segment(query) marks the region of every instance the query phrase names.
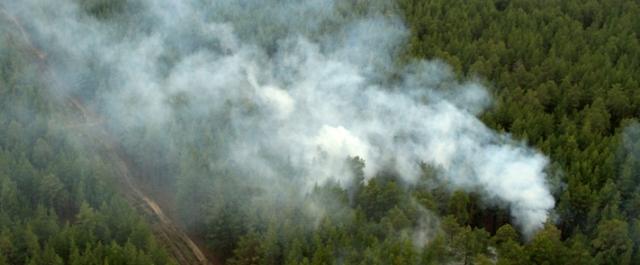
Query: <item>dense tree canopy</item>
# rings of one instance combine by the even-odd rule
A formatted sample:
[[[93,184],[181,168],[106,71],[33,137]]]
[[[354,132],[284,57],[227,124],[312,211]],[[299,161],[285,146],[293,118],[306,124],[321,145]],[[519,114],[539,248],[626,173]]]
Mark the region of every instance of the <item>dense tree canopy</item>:
[[[182,224],[205,241],[208,247],[229,264],[559,264],[640,264],[640,127],[636,120],[640,112],[640,9],[639,1],[557,0],[534,1],[522,0],[400,0],[384,1],[386,9],[402,13],[410,33],[398,65],[417,59],[442,60],[451,65],[459,79],[479,79],[495,97],[492,105],[482,113],[482,120],[493,129],[506,132],[544,152],[553,161],[547,173],[557,202],[552,217],[539,232],[529,238],[519,233],[505,208],[481,203],[474,191],[452,190],[435,178],[439,169],[424,165],[417,185],[409,185],[391,172],[379,172],[377,176],[365,182],[363,170],[365,161],[357,157],[349,158],[351,185],[347,188],[334,183],[318,186],[303,196],[283,192],[275,197],[242,181],[231,168],[226,149],[230,113],[217,113],[195,119],[182,118],[183,99],[177,96],[169,102],[175,109],[168,131],[159,132],[144,128],[113,132],[135,166],[145,172],[138,180],[159,194],[169,194]],[[0,264],[173,264],[172,260],[156,240],[147,222],[118,194],[114,177],[117,169],[101,153],[82,144],[83,136],[69,124],[61,124],[77,113],[62,100],[51,97],[39,76],[48,67],[38,59],[20,34],[1,23],[0,48]],[[91,15],[106,21],[123,10],[126,1],[82,0],[77,2]],[[363,13],[368,3],[356,1],[340,5],[344,12]],[[153,142],[166,135],[177,136],[174,150]],[[316,205],[324,206],[315,217],[304,212]],[[186,132],[199,132],[191,138],[183,137]],[[91,100],[91,90],[80,96]]]
[[[29,47],[19,35],[3,21],[0,38],[0,135],[0,264],[160,264],[174,264],[165,252],[156,242],[147,223],[115,191],[114,178],[110,178],[114,173],[102,156],[81,146],[76,141],[83,138],[74,137],[83,132],[71,124],[64,124],[61,116],[70,115],[71,110],[50,97],[45,85],[33,76],[43,72]]]
[[[403,13],[411,32],[403,61],[415,58],[441,59],[452,65],[459,78],[480,78],[494,93],[495,102],[482,116],[485,123],[498,130],[506,131],[538,148],[551,157],[550,180],[556,187],[555,194],[558,201],[555,211],[556,218],[530,240],[522,240],[508,223],[508,213],[477,204],[474,195],[459,190],[449,195],[435,188],[413,190],[409,200],[405,189],[390,182],[371,181],[359,189],[356,196],[363,204],[351,204],[356,227],[367,232],[348,233],[347,244],[334,249],[331,256],[347,263],[346,253],[359,253],[365,256],[353,260],[385,264],[401,261],[405,264],[415,263],[442,264],[454,260],[470,263],[496,262],[502,264],[633,264],[639,262],[637,229],[639,208],[638,145],[638,127],[635,120],[640,113],[640,16],[640,5],[634,1],[521,1],[495,0],[461,1],[425,1],[399,0],[398,4]],[[440,222],[441,231],[421,250],[402,237],[402,229],[416,225],[411,217],[418,205],[434,211],[443,217]],[[301,254],[310,261],[330,248],[312,247]],[[383,234],[376,233],[376,226],[403,219],[409,222],[399,221]],[[367,240],[358,238],[358,234],[369,235],[385,235]],[[286,238],[279,241],[284,246],[290,239]],[[333,239],[330,245],[335,246],[339,240]],[[365,241],[365,250],[357,247]],[[323,234],[322,229],[313,234]],[[338,231],[347,231],[337,226]]]

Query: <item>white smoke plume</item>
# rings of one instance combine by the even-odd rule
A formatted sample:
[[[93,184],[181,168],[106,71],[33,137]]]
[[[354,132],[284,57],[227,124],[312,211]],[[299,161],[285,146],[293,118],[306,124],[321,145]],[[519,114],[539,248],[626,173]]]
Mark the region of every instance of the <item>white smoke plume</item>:
[[[289,0],[240,0],[234,1],[160,0],[120,1],[125,8],[115,18],[101,19],[90,16],[73,0],[2,0],[2,5],[25,24],[35,43],[50,56],[50,64],[66,83],[56,88],[60,93],[82,94],[93,89],[104,105],[103,112],[122,128],[148,127],[163,130],[178,111],[170,106],[171,99],[179,96],[185,99],[190,116],[205,117],[224,112],[230,115],[227,155],[230,163],[242,164],[243,173],[262,185],[286,185],[290,182],[302,185],[301,191],[330,180],[349,186],[345,162],[347,157],[358,156],[365,161],[365,177],[372,178],[382,169],[394,171],[408,183],[415,183],[421,174],[421,162],[441,168],[441,179],[454,189],[479,191],[485,201],[509,206],[515,222],[527,236],[542,227],[554,205],[545,177],[546,157],[503,134],[490,130],[476,117],[490,102],[489,95],[481,85],[471,82],[459,82],[446,64],[438,61],[417,61],[401,67],[395,59],[409,32],[387,3],[373,3],[359,15],[351,15],[342,3],[326,0],[297,1]],[[288,164],[296,170],[283,172],[277,164]]]

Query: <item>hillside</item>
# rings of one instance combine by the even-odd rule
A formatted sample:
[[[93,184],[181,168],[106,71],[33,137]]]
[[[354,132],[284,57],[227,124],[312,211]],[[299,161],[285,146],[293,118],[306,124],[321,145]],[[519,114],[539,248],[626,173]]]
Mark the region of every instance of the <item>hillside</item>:
[[[351,1],[315,0],[307,1],[281,0],[195,1],[108,0],[20,1],[0,0],[0,264],[515,264],[640,264],[640,54],[640,4],[636,1],[519,0],[431,1],[397,0]]]

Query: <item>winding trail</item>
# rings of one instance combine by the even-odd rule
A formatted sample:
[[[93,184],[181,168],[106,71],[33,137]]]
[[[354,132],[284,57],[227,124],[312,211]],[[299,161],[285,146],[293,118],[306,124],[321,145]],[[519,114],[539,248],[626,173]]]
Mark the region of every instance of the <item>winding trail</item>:
[[[101,120],[97,114],[87,108],[77,98],[69,98],[68,100],[72,107],[79,111],[84,122],[76,125],[81,128],[82,124],[88,125],[84,129],[89,140],[97,144],[98,149],[101,149],[103,157],[113,165],[119,180],[121,188],[126,199],[140,212],[146,217],[151,225],[156,237],[170,252],[179,265],[215,265],[207,257],[197,244],[170,218],[165,214],[159,204],[154,200],[143,192],[137,185],[137,181],[134,180],[130,168],[130,164],[123,154],[120,147],[113,139],[103,126],[96,126],[102,124]]]
[[[80,120],[70,124],[62,125],[63,129],[76,131],[84,135],[89,142],[94,144],[94,148],[99,151],[103,158],[114,167],[121,192],[125,199],[141,214],[149,221],[155,236],[161,245],[165,247],[173,259],[180,265],[215,265],[222,264],[213,257],[210,259],[205,255],[200,246],[193,241],[184,230],[165,214],[160,205],[138,187],[139,183],[133,178],[130,164],[121,150],[120,146],[106,130],[102,118],[83,104],[78,98],[66,97],[65,99],[81,116]],[[23,41],[28,49],[36,56],[39,63],[46,65],[47,55],[33,44],[26,31],[18,19],[0,5],[0,17],[11,22],[18,30]],[[48,76],[55,79],[55,75],[53,75],[48,67],[44,67],[43,71],[48,72]]]
[[[0,14],[11,22],[19,31],[23,40],[25,43],[37,57],[41,60],[45,60],[46,58],[46,54],[35,47],[32,43],[25,30],[19,21],[15,16],[13,16],[5,9],[0,5]]]

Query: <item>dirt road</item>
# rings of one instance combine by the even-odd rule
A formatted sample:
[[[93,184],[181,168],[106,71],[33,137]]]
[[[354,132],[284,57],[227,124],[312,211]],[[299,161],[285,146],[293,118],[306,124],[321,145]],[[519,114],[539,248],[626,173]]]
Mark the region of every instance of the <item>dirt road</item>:
[[[122,154],[118,144],[113,139],[105,130],[101,123],[101,119],[96,114],[89,110],[78,100],[70,97],[69,101],[72,106],[80,112],[84,121],[88,126],[84,127],[87,131],[87,135],[93,142],[97,144],[104,159],[115,167],[116,174],[119,179],[121,189],[126,199],[142,213],[149,221],[156,237],[168,250],[180,265],[213,265],[200,248],[180,227],[165,214],[159,204],[137,187],[137,181],[133,179],[129,164]],[[81,127],[79,125],[75,125],[76,129]]]
[[[129,203],[148,219],[156,238],[168,251],[179,265],[214,265],[220,263],[216,261],[211,262],[196,243],[170,218],[163,212],[162,207],[138,188],[137,182],[133,179],[129,164],[119,147],[119,145],[106,130],[100,116],[85,107],[80,100],[73,98],[66,99],[75,110],[80,114],[80,120],[64,126],[67,130],[79,130],[84,132],[88,140],[94,143],[96,150],[100,150],[105,162],[112,164],[116,171],[117,179],[122,193]],[[46,65],[47,55],[35,46],[19,20],[0,5],[0,20],[7,20],[17,29],[26,47],[37,57],[37,61],[42,65]],[[44,72],[51,73],[49,67],[40,68]],[[44,75],[55,79],[55,75]]]

